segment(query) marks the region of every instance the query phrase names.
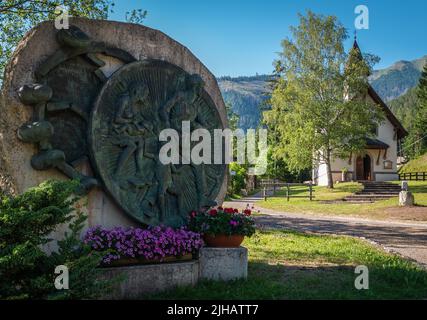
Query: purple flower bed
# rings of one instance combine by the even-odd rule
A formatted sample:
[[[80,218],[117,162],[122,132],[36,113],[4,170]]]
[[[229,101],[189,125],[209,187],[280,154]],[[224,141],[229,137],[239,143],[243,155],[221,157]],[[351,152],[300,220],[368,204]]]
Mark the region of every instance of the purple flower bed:
[[[84,242],[92,247],[92,249],[99,251],[109,250],[109,253],[103,258],[103,263],[108,264],[121,258],[143,258],[151,260],[161,260],[167,256],[181,256],[192,252],[202,247],[204,243],[199,233],[190,231],[183,227],[175,230],[169,227],[160,226],[150,227],[146,229],[117,227],[112,229],[105,229],[100,226],[96,226],[88,230],[84,238]]]

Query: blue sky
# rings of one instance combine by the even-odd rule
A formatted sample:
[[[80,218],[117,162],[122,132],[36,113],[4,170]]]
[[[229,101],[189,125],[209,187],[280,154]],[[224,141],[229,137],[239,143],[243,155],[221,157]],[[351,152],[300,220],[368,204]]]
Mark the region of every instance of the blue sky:
[[[427,0],[373,0],[367,1],[353,0],[181,0],[116,0],[115,12],[109,18],[113,20],[124,20],[125,12],[133,8],[142,8],[149,12],[144,24],[149,27],[161,30],[190,49],[216,76],[229,75],[233,76],[272,73],[272,63],[281,49],[280,44],[281,40],[289,36],[289,26],[298,24],[297,13],[303,13],[308,9],[318,13],[336,15],[348,30],[352,38],[356,15],[353,11],[357,5],[366,5],[369,10],[369,30],[358,30],[358,41],[362,51],[378,55],[382,61],[375,68],[384,68],[399,60],[411,60],[427,55]],[[346,45],[351,47],[351,38]]]

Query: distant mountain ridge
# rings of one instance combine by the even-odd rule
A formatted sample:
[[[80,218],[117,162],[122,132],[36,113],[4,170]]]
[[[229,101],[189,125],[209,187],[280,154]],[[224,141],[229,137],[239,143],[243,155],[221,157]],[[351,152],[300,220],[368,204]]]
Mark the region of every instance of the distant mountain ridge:
[[[395,63],[389,67],[384,69],[374,71],[370,78],[371,85],[382,98],[387,102],[397,98],[406,93],[410,89],[417,85],[423,68],[427,61],[427,55],[423,57],[415,60],[409,61],[402,60]]]
[[[259,107],[268,96],[264,95],[268,92],[268,81],[272,77],[268,75],[255,75],[257,76],[231,77],[224,77],[218,78],[219,86],[225,102],[230,104],[234,113],[239,114],[239,127],[245,130],[251,128],[256,128],[260,120],[261,116],[260,108]]]
[[[231,105],[233,111],[240,116],[239,127],[245,129],[252,128],[256,128],[261,118],[261,113],[259,107],[267,97],[266,95],[269,91],[268,81],[273,77],[270,75],[258,75],[254,76],[228,77],[221,77],[217,79],[221,91],[225,102]],[[400,60],[387,68],[374,71],[370,78],[370,82],[372,86],[385,102],[389,102],[404,95],[417,85],[423,68],[427,61],[427,55],[418,59],[410,61]],[[401,121],[406,119],[401,119],[406,111],[398,110],[400,104],[390,103],[393,110]]]

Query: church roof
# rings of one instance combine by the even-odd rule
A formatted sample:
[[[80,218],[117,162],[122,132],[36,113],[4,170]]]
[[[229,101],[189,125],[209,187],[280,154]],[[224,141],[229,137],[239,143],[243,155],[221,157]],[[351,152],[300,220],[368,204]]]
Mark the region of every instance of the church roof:
[[[366,143],[367,149],[388,149],[389,147],[389,145],[380,140],[372,138],[366,137]]]
[[[370,84],[368,88],[368,93],[371,98],[373,99],[376,104],[380,105],[380,106],[384,112],[386,117],[392,124],[395,128],[396,130],[397,136],[399,139],[405,137],[408,133],[400,122],[386,104],[376,92],[372,87]]]
[[[395,116],[388,106],[376,92],[370,84],[368,88],[368,93],[371,98],[373,99],[376,104],[380,105],[385,114],[387,119],[392,123],[396,130],[397,136],[399,139],[405,137],[408,133],[400,122]],[[363,56],[359,46],[357,42],[356,36],[355,35],[353,46],[353,50],[357,50],[358,56],[361,59],[363,59]]]

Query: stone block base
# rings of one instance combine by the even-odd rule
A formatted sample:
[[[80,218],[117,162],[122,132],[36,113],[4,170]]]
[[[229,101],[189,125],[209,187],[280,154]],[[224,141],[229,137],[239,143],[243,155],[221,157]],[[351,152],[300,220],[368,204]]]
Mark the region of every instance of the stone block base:
[[[226,280],[243,279],[247,278],[248,260],[248,251],[245,247],[233,248],[216,248],[204,247],[199,252],[199,271],[200,279],[215,280]]]
[[[159,292],[181,286],[195,286],[199,280],[223,280],[223,281],[247,278],[248,264],[248,251],[245,247],[233,248],[213,248],[205,247],[199,250],[199,259],[186,262],[179,262],[144,265],[140,265],[119,267],[103,268],[102,278],[107,279],[112,279],[118,276],[124,279],[115,285],[111,293],[104,297],[104,299],[143,299],[145,295]]]
[[[144,265],[121,267],[105,268],[103,274],[106,279],[111,279],[117,276],[124,276],[124,279],[114,287],[112,292],[104,299],[141,299],[146,294],[159,292],[181,286],[195,285],[198,281],[199,265],[197,260],[193,260],[188,262],[164,263],[160,264]]]

